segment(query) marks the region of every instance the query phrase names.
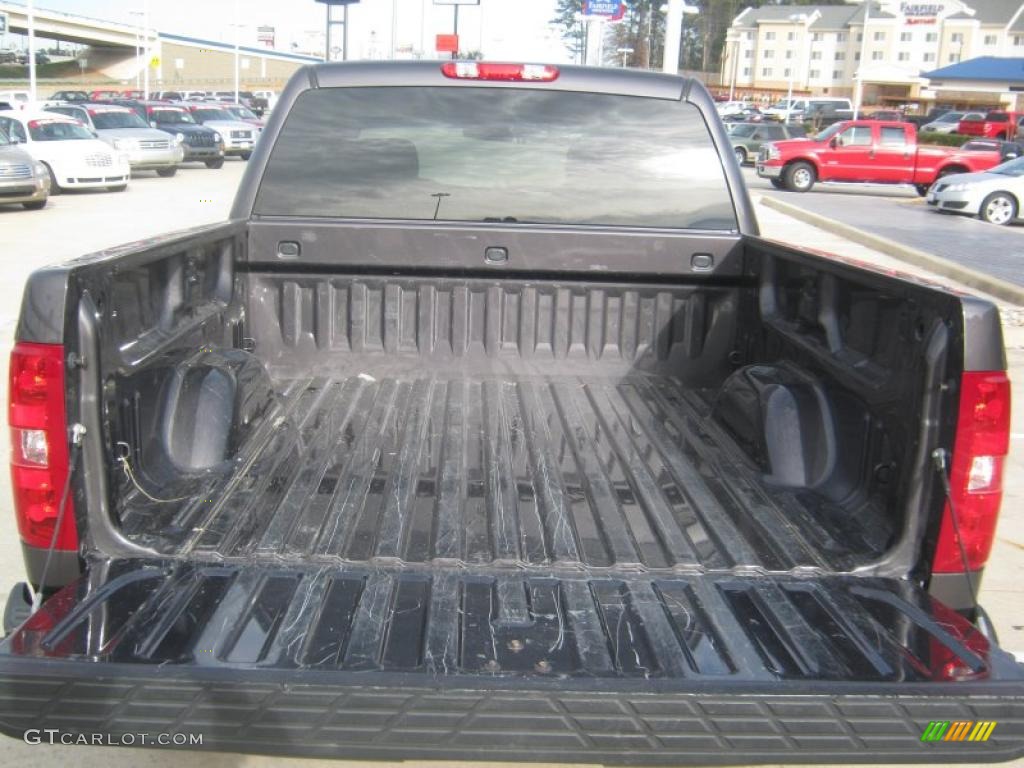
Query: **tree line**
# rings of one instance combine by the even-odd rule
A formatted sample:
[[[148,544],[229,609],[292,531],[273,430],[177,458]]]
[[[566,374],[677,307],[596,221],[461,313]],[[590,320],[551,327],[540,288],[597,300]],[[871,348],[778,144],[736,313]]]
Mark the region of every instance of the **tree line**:
[[[843,5],[845,0],[787,0],[783,3],[766,0],[686,0],[691,5],[695,5],[700,9],[698,14],[685,16],[683,35],[680,48],[679,68],[685,70],[716,71],[720,69],[727,29],[734,19],[744,8],[768,5]],[[626,66],[660,68],[664,47],[666,15],[660,10],[667,0],[625,0],[626,11],[622,22],[609,25],[604,44],[604,63],[623,63],[623,54],[618,53],[618,49],[633,49],[625,55]],[[584,0],[556,0],[556,14],[551,23],[562,29],[562,37],[570,53],[580,62],[585,58],[586,31],[580,17]]]

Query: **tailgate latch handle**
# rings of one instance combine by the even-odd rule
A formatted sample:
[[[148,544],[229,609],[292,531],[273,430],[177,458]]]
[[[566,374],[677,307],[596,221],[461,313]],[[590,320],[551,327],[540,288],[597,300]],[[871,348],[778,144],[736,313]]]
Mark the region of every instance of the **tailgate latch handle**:
[[[487,247],[484,253],[484,257],[487,264],[502,264],[507,262],[509,257],[508,249],[504,247]]]

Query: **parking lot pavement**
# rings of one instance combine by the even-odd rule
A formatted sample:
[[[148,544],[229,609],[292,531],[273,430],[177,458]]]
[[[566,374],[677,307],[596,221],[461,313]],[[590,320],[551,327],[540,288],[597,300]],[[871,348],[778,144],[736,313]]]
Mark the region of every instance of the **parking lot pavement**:
[[[1024,252],[1024,225],[998,227],[970,217],[940,214],[933,210],[910,187],[877,185],[818,185],[809,193],[798,194],[774,189],[767,180],[757,177],[752,167],[744,167],[744,174],[752,193],[778,198],[794,205],[907,246],[937,255],[962,265],[1020,285],[1024,285],[1024,273],[1019,266]]]
[[[25,277],[34,268],[101,249],[179,229],[225,219],[244,164],[229,161],[222,170],[212,171],[199,167],[182,169],[174,179],[159,179],[147,173],[133,180],[128,192],[116,194],[76,194],[56,197],[41,213],[0,208],[0,252],[6,256],[4,279],[0,281],[0,364],[7,360]],[[357,763],[347,761],[289,760],[242,755],[100,747],[33,746],[0,737],[0,765],[16,765],[20,768],[42,768],[64,763],[84,768],[169,768],[185,764],[199,768],[229,767],[248,768],[353,768],[371,765],[375,768],[437,768],[458,765],[475,768],[509,768],[507,763],[445,763],[424,761]],[[996,542],[981,595],[1001,635],[1002,646],[1012,650],[1024,650],[1024,619],[1019,610],[1024,601],[1024,408],[1015,409],[1013,423],[1014,437],[1006,475],[1007,491]],[[763,207],[758,211],[764,235],[891,268],[894,260]],[[10,504],[9,476],[0,471],[0,599],[5,599],[11,585],[23,578],[20,548]],[[1017,403],[1024,403],[1024,333],[1010,337],[1009,364]],[[7,440],[0,440],[0,463],[7,463]],[[0,402],[6,402],[6,376],[0,375]],[[761,190],[754,181],[755,194]]]

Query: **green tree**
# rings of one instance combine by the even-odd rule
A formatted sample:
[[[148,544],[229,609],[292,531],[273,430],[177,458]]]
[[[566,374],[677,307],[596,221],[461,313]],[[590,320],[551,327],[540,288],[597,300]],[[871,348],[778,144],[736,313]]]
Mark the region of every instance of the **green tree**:
[[[713,72],[720,68],[726,33],[734,18],[745,8],[766,5],[843,5],[847,0],[744,0],[686,0],[700,9],[698,14],[685,16],[679,63],[680,69]],[[660,10],[667,0],[625,0],[626,14],[621,22],[607,26],[604,48],[605,64],[621,64],[623,56],[616,51],[621,48],[632,48],[634,52],[626,56],[627,67],[660,68],[664,48],[665,14]],[[579,20],[584,0],[556,0],[556,14],[551,23],[562,29],[562,37],[573,56],[582,61],[585,55],[586,35],[584,26]]]
[[[582,13],[583,0],[556,0],[556,14],[550,23],[562,29],[562,38],[573,57],[581,63],[585,60],[586,46],[586,35],[585,26],[579,19]]]

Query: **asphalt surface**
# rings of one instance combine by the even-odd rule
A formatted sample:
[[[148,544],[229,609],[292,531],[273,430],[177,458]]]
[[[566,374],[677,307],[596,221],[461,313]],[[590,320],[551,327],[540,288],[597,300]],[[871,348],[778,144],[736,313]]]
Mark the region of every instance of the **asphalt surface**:
[[[6,361],[11,346],[25,277],[38,267],[113,246],[188,227],[220,221],[226,217],[245,163],[231,160],[220,170],[186,167],[173,179],[161,179],[150,173],[140,174],[125,193],[75,193],[53,198],[47,209],[35,212],[0,205],[0,254],[4,255],[0,291],[0,364]],[[339,761],[293,760],[244,755],[125,748],[30,745],[0,736],[0,766],[35,768],[68,765],[84,768],[171,768],[175,766],[269,768],[344,768],[400,766],[407,768],[436,768],[455,764],[416,762],[351,763],[339,753]],[[1013,445],[1006,473],[1006,494],[996,544],[981,593],[1001,635],[1003,648],[1024,651],[1024,624],[1020,612],[1024,579],[1024,503],[1024,409],[1014,410]],[[774,211],[761,210],[763,232],[771,237],[889,267],[892,260]],[[9,475],[0,470],[0,602],[16,582],[24,578],[20,547],[10,504]],[[1011,380],[1024,383],[1024,344],[1010,346]],[[509,768],[507,763],[460,763],[467,768]],[[809,194],[834,198],[841,207],[845,196],[835,190]],[[8,440],[0,440],[0,465],[8,462]],[[6,376],[0,374],[0,403],[6,402]],[[893,201],[875,199],[875,217]],[[1018,383],[1013,392],[1020,403],[1024,396]],[[763,191],[757,179],[750,184],[757,192]],[[864,205],[873,205],[865,196]]]
[[[976,218],[938,213],[932,209],[908,187],[879,185],[819,184],[809,193],[793,193],[774,189],[767,180],[759,178],[750,166],[743,170],[751,192],[776,198],[843,223],[935,255],[1024,287],[1024,272],[1021,268],[1024,255],[1024,223],[1001,227],[985,223]]]

